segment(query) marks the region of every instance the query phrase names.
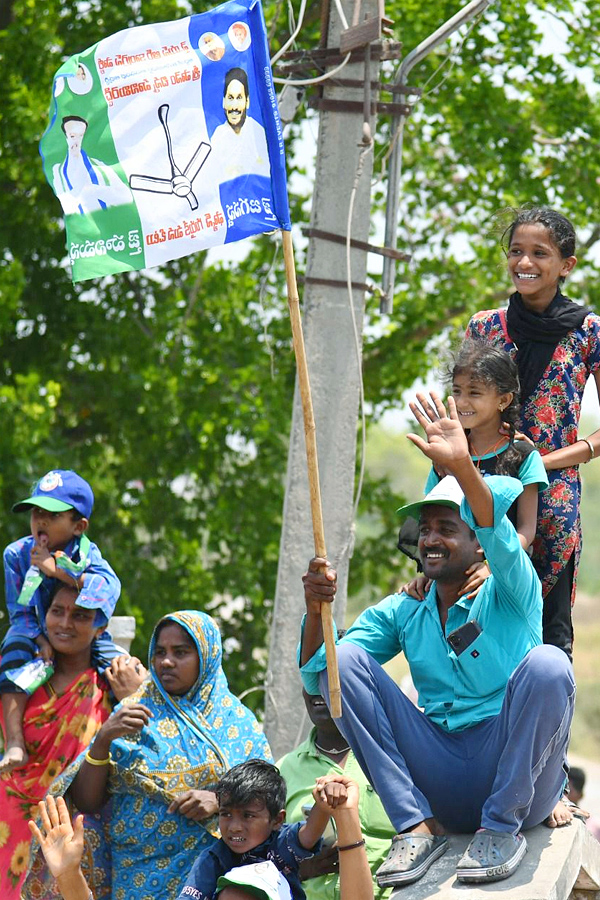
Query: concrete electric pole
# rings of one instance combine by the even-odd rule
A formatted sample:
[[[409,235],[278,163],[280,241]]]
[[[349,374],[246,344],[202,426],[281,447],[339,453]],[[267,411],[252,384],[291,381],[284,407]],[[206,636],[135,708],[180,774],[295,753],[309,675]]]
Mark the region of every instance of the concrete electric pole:
[[[373,127],[375,113],[385,107],[397,114],[402,110],[399,104],[377,102],[380,59],[398,57],[399,44],[381,40],[382,10],[376,0],[353,4],[343,0],[344,13],[353,24],[347,29],[334,7],[330,6],[326,50],[314,51],[313,60],[319,59],[330,68],[342,62],[344,55],[354,48],[349,62],[338,75],[323,83],[323,94],[314,104],[320,111],[316,169],[303,304],[303,325],[315,417],[327,558],[337,567],[339,580],[334,612],[337,622],[343,625],[347,593],[348,565],[352,550],[353,511],[363,318],[368,249],[371,202],[372,153],[369,146],[370,132],[362,127],[366,118]],[[267,685],[265,730],[276,759],[295,745],[303,728],[304,707],[296,660],[296,651],[304,605],[301,577],[314,550],[309,501],[302,409],[296,384],[277,585],[271,637]],[[351,195],[355,195],[351,226],[350,273],[357,337],[354,332],[347,281],[346,236]],[[362,174],[355,178],[362,153]]]

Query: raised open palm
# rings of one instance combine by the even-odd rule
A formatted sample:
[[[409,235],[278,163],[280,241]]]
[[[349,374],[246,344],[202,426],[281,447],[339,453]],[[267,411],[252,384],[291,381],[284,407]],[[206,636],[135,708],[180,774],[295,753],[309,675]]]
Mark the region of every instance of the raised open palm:
[[[66,872],[77,868],[82,858],[84,845],[84,835],[83,816],[78,816],[73,827],[65,800],[60,796],[56,801],[50,794],[45,800],[39,803],[39,808],[43,831],[38,827],[34,821],[29,821],[30,830],[41,846],[47,865],[53,877],[57,878]]]
[[[418,404],[412,401],[409,405],[413,414],[426,433],[427,441],[415,434],[409,434],[408,438],[429,458],[436,464],[452,467],[452,463],[469,457],[469,452],[467,440],[464,430],[458,419],[454,397],[448,397],[448,412],[439,396],[432,390],[429,401],[426,395],[421,393],[417,394]]]

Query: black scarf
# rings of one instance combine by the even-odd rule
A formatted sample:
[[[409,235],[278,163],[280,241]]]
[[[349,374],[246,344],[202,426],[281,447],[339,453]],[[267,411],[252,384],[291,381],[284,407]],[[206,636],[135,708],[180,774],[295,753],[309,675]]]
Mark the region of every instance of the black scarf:
[[[541,313],[532,312],[525,307],[521,295],[517,292],[511,295],[507,312],[507,327],[509,335],[517,347],[516,361],[518,366],[521,391],[521,401],[523,405],[531,397],[550,362],[559,341],[571,331],[581,326],[584,320],[591,310],[574,302],[561,294],[560,287],[549,306]]]

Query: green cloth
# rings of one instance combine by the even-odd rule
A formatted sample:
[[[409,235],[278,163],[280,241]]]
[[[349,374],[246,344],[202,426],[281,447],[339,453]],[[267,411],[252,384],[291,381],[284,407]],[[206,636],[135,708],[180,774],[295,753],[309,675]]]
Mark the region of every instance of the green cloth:
[[[366,844],[366,849],[370,867],[373,874],[387,856],[392,838],[396,832],[385,812],[381,801],[362,771],[352,751],[348,755],[343,769],[329,758],[318,751],[314,743],[316,729],[313,728],[308,738],[295,749],[280,759],[277,764],[286,782],[287,788],[286,821],[291,824],[305,819],[301,806],[314,803],[312,791],[317,777],[334,772],[346,775],[358,784],[360,790],[359,817]],[[339,875],[329,874],[302,881],[302,885],[308,900],[340,900]],[[375,900],[381,900],[390,896],[391,889],[380,890],[374,878]]]
[[[86,535],[80,535],[79,544],[80,562],[75,562],[63,553],[55,558],[56,567],[61,569],[66,572],[76,581],[89,565],[89,561],[88,556],[90,548],[90,542]],[[31,565],[26,574],[25,579],[18,598],[17,603],[22,606],[28,606],[33,595],[43,580],[43,576],[37,566]]]

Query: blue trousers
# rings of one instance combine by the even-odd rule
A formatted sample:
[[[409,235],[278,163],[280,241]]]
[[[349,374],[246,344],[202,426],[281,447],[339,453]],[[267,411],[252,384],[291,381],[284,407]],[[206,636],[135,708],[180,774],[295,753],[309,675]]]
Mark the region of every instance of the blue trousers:
[[[0,650],[0,693],[22,693],[21,689],[14,684],[5,674],[7,670],[18,668],[35,658],[38,650],[37,644],[31,639],[11,627],[6,634]],[[91,642],[91,666],[102,675],[116,656],[122,655],[123,650],[117,647],[108,631],[104,631]]]
[[[534,648],[511,674],[500,713],[460,732],[447,733],[416,708],[376,661],[364,650],[348,642],[337,646],[342,694],[342,718],[335,721],[351,747],[365,773],[381,799],[388,815],[399,834],[432,815],[449,831],[471,833],[481,827],[515,834],[540,823],[550,814],[561,795],[566,778],[564,767],[576,692],[571,664],[564,652],[548,644]],[[321,674],[322,695],[328,697],[326,671]]]

